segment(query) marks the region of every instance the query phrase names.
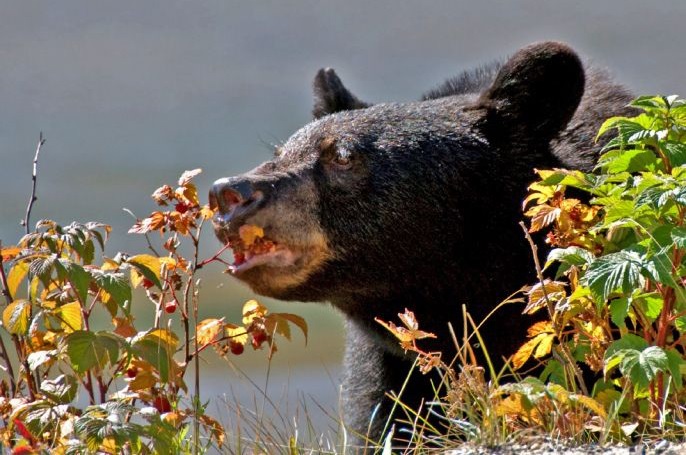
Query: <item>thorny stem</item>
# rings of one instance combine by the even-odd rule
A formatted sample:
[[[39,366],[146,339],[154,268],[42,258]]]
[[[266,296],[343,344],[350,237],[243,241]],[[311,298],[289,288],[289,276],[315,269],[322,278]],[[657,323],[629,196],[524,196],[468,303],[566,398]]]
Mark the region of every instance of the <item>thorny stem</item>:
[[[7,371],[10,377],[10,384],[12,396],[16,396],[17,388],[14,373],[13,366],[10,360],[6,346],[1,335],[0,336],[0,353],[7,369]],[[2,249],[2,242],[0,239],[0,278],[2,282],[2,293],[5,297],[8,306],[12,301],[12,297],[7,283],[7,279],[5,274],[3,260],[1,251]]]
[[[538,279],[541,286],[551,320],[555,326],[559,325],[554,317],[555,311],[553,304],[548,297],[548,294],[545,288],[544,280],[538,256],[538,249],[527,229],[523,221],[519,223],[530,246]],[[584,395],[588,395],[588,390],[581,371],[577,364],[574,361],[568,347],[560,340],[559,346],[567,365],[571,368]],[[560,333],[561,327],[555,327],[556,333]]]
[[[39,132],[39,140],[37,145],[35,154],[33,162],[32,177],[32,189],[30,199],[27,208],[25,218],[21,221],[21,225],[24,226],[26,234],[29,234],[29,225],[30,217],[33,205],[37,199],[36,195],[37,177],[37,167],[39,155],[42,147],[46,140],[43,136],[43,132]]]

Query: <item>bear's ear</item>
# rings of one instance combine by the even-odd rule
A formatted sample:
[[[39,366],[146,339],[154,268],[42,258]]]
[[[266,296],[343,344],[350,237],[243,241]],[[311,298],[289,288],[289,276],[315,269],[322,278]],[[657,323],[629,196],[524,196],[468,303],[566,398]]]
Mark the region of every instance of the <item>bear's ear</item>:
[[[326,115],[341,111],[366,108],[371,105],[360,100],[348,91],[332,68],[324,68],[319,70],[315,77],[313,84],[314,92],[314,100],[313,115],[316,120]]]
[[[530,45],[520,50],[503,65],[491,86],[479,97],[478,106],[487,109],[486,127],[493,134],[504,134],[509,137],[504,140],[514,139],[511,135],[519,136],[526,140],[548,141],[564,128],[571,119],[578,106],[584,91],[585,78],[583,65],[576,53],[565,44],[554,42],[544,42]]]

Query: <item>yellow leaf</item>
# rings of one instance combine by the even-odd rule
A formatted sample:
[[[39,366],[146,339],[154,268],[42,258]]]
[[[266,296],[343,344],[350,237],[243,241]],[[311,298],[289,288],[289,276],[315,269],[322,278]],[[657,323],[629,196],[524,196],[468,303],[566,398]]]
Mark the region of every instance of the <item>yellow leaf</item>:
[[[134,391],[145,390],[149,389],[154,386],[157,382],[157,378],[153,374],[152,370],[148,369],[140,369],[136,372],[136,376],[128,383],[129,390]]]
[[[177,265],[177,263],[175,259],[168,257],[161,257],[163,258],[159,258],[160,263],[162,268],[166,270],[170,270],[174,269]]]
[[[23,335],[27,333],[29,326],[31,311],[31,305],[30,301],[21,299],[13,302],[6,307],[3,312],[3,324],[10,334]]]
[[[115,454],[120,453],[117,443],[113,437],[108,436],[104,438],[100,447],[99,446],[99,451],[109,454]]]
[[[144,278],[144,276],[134,268],[130,268],[130,280],[132,288],[138,288],[138,287],[142,282]]]
[[[108,258],[104,258],[103,263],[102,267],[101,265],[101,270],[106,271],[111,271],[116,270],[119,268],[119,264],[113,260]]]
[[[546,336],[545,334],[541,334],[529,340],[523,345],[519,348],[517,352],[513,355],[512,360],[513,366],[515,370],[520,369],[527,361],[531,356],[534,350],[541,340],[541,338]]]
[[[550,354],[555,336],[554,334],[548,334],[544,335],[539,344],[536,348],[533,354],[535,358],[541,358],[549,354]]]
[[[199,205],[198,195],[196,186],[193,183],[189,182],[184,185],[177,188],[175,192],[176,198],[190,206],[195,207]]]
[[[7,279],[8,289],[11,295],[16,297],[18,287],[22,281],[26,276],[29,270],[29,262],[19,262],[12,267],[7,275]]]
[[[536,336],[540,334],[549,333],[554,333],[554,330],[550,321],[538,321],[527,330],[527,336],[530,338]]]
[[[201,208],[200,213],[203,219],[207,220],[212,218],[214,216],[215,212],[209,205],[205,205]]]
[[[550,206],[546,204],[538,205],[533,207],[524,214],[526,216],[531,218],[531,226],[528,232],[536,232],[551,224],[557,220],[560,215],[561,211],[559,208]]]
[[[163,343],[170,347],[171,351],[174,352],[178,347],[179,342],[178,338],[174,333],[167,329],[155,329],[144,336],[145,338],[154,339],[159,339]]]
[[[216,338],[224,329],[223,317],[222,319],[206,319],[197,324],[196,329],[196,336],[197,342],[200,347],[203,347],[213,342]]]
[[[585,407],[604,419],[608,418],[607,417],[607,413],[605,409],[601,403],[590,397],[584,395],[578,394],[574,394],[570,397],[572,401],[576,401],[581,404]]]
[[[554,304],[566,296],[564,285],[564,283],[556,281],[544,280],[544,286],[541,286],[540,282],[531,287],[531,288],[527,293],[528,301],[527,305],[523,311],[524,314],[533,314],[537,311],[547,306],[548,301]]]
[[[264,231],[261,227],[254,225],[250,225],[246,224],[239,227],[239,235],[246,247],[250,246],[254,243],[256,239],[264,237]]]
[[[67,333],[73,332],[82,328],[83,322],[81,307],[79,302],[70,302],[54,310],[54,315],[59,319],[61,328]]]
[[[268,314],[268,309],[255,300],[248,300],[244,305],[242,311],[243,317],[242,321],[245,326],[250,325],[255,319],[262,318]]]
[[[224,327],[226,337],[231,339],[232,342],[238,343],[244,345],[248,342],[248,333],[244,327],[240,327],[233,324],[226,323]]]
[[[299,327],[303,334],[305,339],[305,343],[307,343],[308,330],[308,326],[305,320],[301,317],[297,315],[288,313],[278,313],[278,316]]]
[[[154,283],[159,286],[161,277],[161,265],[160,258],[147,254],[141,254],[130,257],[126,262],[143,269],[138,272],[144,275],[151,273],[155,276],[156,280],[149,276],[148,278]],[[132,275],[132,282],[133,280],[133,273]]]
[[[183,172],[178,181],[179,186],[183,186],[185,185],[189,182],[196,176],[200,174],[203,170],[201,168],[197,168],[192,170],[187,170]]]

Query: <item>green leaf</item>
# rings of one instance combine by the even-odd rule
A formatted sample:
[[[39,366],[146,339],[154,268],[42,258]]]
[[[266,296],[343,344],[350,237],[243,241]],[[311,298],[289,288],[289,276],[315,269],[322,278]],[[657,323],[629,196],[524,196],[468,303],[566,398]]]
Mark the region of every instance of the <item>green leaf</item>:
[[[87,303],[88,291],[91,280],[91,275],[80,265],[65,259],[60,259],[60,262],[66,271],[68,280],[74,288],[79,300],[83,304]]]
[[[622,328],[626,327],[625,319],[627,318],[629,307],[629,299],[625,297],[613,299],[610,304],[610,313],[612,322],[618,327]]]
[[[159,257],[145,254],[141,254],[129,258],[127,262],[135,267],[143,276],[149,280],[160,289],[163,287],[160,281],[161,266]]]
[[[674,227],[671,231],[671,237],[675,244],[679,248],[686,248],[686,228],[682,227]]]
[[[108,363],[113,364],[117,362],[119,349],[118,345],[114,339],[115,335],[105,332],[94,333],[89,331],[79,330],[68,335],[64,340],[66,347],[66,351],[72,366],[77,373],[82,374],[95,367],[102,370]]]
[[[92,270],[91,273],[95,282],[100,287],[109,294],[114,301],[121,307],[123,306],[125,302],[130,301],[132,297],[130,286],[126,279],[126,277],[123,273],[110,271]]]
[[[598,165],[603,168],[605,172],[612,174],[623,172],[627,172],[632,173],[645,170],[656,163],[657,159],[653,152],[648,150],[634,149],[630,150],[614,150],[603,155]]]
[[[668,358],[664,351],[659,346],[650,346],[641,351],[634,349],[622,349],[615,352],[606,360],[605,374],[618,364],[621,372],[624,376],[629,378],[634,385],[639,389],[646,389],[657,373],[666,371],[669,367],[669,363]]]
[[[172,355],[178,342],[178,340],[174,334],[166,330],[161,329],[157,329],[137,337],[132,342],[132,353],[149,363],[157,370],[161,382],[169,382],[174,376],[174,370],[175,364]]]
[[[66,351],[73,368],[77,373],[82,374],[94,367],[101,365],[101,359],[106,356],[105,350],[98,344],[96,335],[93,332],[80,330],[72,333],[63,340],[66,345]]]
[[[29,326],[31,311],[31,301],[21,299],[9,304],[3,311],[2,320],[3,320],[3,324],[9,333],[17,335],[23,335],[27,333]]]
[[[666,351],[666,355],[668,359],[668,364],[670,373],[678,391],[683,387],[682,367],[686,366],[686,362],[681,354],[672,349]]]
[[[643,267],[643,258],[637,252],[624,250],[595,259],[590,265],[586,273],[582,278],[582,284],[587,285],[600,302],[604,302],[611,293],[619,289],[626,294],[630,294],[632,290],[638,287],[642,284],[641,272]]]
[[[634,304],[639,306],[647,318],[652,322],[656,320],[660,314],[664,306],[664,302],[662,298],[659,294],[655,293],[654,294],[650,294],[634,299]]]
[[[649,346],[646,340],[636,335],[629,333],[614,341],[610,345],[606,351],[605,356],[606,360],[616,352],[623,349],[633,349],[641,351]]]
[[[686,143],[678,142],[665,142],[660,144],[663,151],[669,160],[672,167],[677,167],[686,164]]]
[[[570,268],[570,266],[576,266],[580,267],[590,263],[595,259],[593,254],[589,251],[580,247],[572,246],[565,248],[555,248],[549,252],[544,268],[545,270],[556,261],[561,263],[561,264],[555,276],[559,276]]]

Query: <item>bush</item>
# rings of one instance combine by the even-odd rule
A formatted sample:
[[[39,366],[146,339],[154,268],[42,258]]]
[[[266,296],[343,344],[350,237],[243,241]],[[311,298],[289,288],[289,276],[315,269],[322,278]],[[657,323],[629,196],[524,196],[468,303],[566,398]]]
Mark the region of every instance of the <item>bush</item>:
[[[176,188],[164,185],[151,196],[161,208],[135,224],[129,232],[145,235],[150,253],[131,255],[119,253],[111,259],[102,255],[111,227],[101,223],[72,223],[65,227],[49,220],[42,220],[14,246],[1,248],[0,281],[5,304],[2,310],[2,335],[0,339],[0,361],[8,376],[0,382],[0,413],[5,425],[0,431],[0,444],[13,448],[13,453],[56,451],[64,453],[199,453],[212,445],[221,446],[225,436],[222,426],[206,413],[200,398],[199,377],[200,373],[199,354],[210,346],[222,355],[240,355],[248,342],[255,350],[267,347],[270,358],[275,350],[274,335],[279,334],[290,339],[290,323],[300,327],[306,336],[306,322],[297,315],[270,312],[253,299],[244,305],[242,324],[229,324],[221,318],[198,321],[199,286],[198,271],[209,262],[224,262],[220,256],[227,246],[207,260],[199,260],[199,238],[204,224],[214,213],[199,202],[193,179],[201,170],[183,172]],[[153,326],[140,331],[134,319],[134,288],[140,288],[156,310]],[[262,236],[258,227],[252,227],[242,240],[249,243]],[[147,234],[157,232],[161,235],[162,254],[154,246]],[[193,389],[189,391],[187,373],[194,364]],[[76,397],[86,394],[88,406],[81,410]],[[33,202],[33,195],[27,211],[27,225]],[[14,353],[4,342],[10,337]],[[185,258],[181,250],[191,251]],[[110,321],[103,327],[98,321]]]

